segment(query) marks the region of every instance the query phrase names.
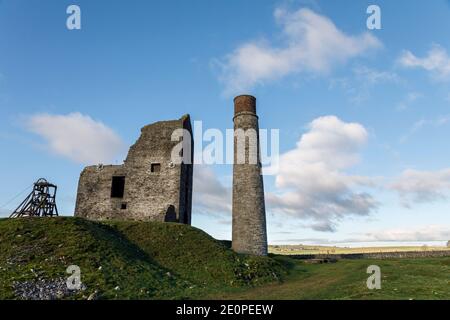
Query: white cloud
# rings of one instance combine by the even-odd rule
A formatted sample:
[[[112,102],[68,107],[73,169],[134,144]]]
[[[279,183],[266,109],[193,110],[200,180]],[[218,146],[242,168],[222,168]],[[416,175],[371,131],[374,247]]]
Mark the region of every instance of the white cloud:
[[[361,233],[354,232],[355,237],[339,239],[315,238],[287,238],[273,241],[277,243],[301,243],[305,244],[326,245],[348,246],[353,247],[362,245],[367,247],[367,243],[373,242],[376,243],[383,243],[382,246],[386,246],[386,242],[398,242],[405,246],[419,245],[416,242],[447,241],[450,239],[450,226],[436,225],[427,225],[429,226],[424,226],[378,230]]]
[[[381,241],[442,241],[450,239],[450,226],[434,225],[428,226],[423,226],[411,228],[404,228],[383,230],[368,232],[361,236],[355,239],[350,239],[345,241],[352,242],[358,242]]]
[[[368,84],[371,85],[383,84],[384,83],[398,82],[400,81],[399,77],[396,73],[388,71],[381,71],[364,66],[358,66],[353,69],[353,73],[354,73],[357,79],[362,80]]]
[[[219,216],[226,214],[231,215],[231,189],[222,184],[212,169],[206,166],[198,165],[194,165],[193,196],[193,204],[195,213]]]
[[[437,128],[446,125],[450,122],[450,115],[441,115],[434,119],[421,119],[415,122],[407,133],[400,138],[400,142],[403,143],[407,141],[412,135],[426,127],[432,127]]]
[[[423,97],[423,94],[418,92],[409,92],[399,104],[398,104],[396,109],[400,111],[402,111],[408,109],[410,105],[414,103],[419,99]]]
[[[371,98],[371,90],[378,85],[389,84],[396,84],[402,81],[395,72],[378,70],[364,66],[357,66],[352,69],[353,76],[351,77],[338,78],[330,80],[330,89],[337,87],[345,92],[350,98],[350,102],[357,104],[364,102]]]
[[[368,192],[356,191],[357,188],[372,187],[375,183],[367,177],[348,174],[344,171],[359,163],[359,151],[367,143],[368,134],[365,128],[357,123],[346,123],[334,116],[324,116],[316,119],[309,124],[309,131],[303,135],[297,144],[296,148],[280,156],[279,172],[276,177],[276,186],[283,192],[275,194],[270,192],[267,196],[267,201],[270,208],[274,211],[301,218],[311,218],[313,222],[310,227],[318,231],[334,231],[339,220],[350,215],[365,216],[378,207],[378,204]]]
[[[450,80],[450,58],[445,49],[438,45],[434,45],[424,58],[420,58],[415,55],[409,51],[404,51],[399,59],[399,63],[403,66],[409,68],[421,68],[431,73],[432,76],[437,80],[441,81],[445,81]]]
[[[395,179],[390,186],[390,188],[398,192],[404,206],[411,207],[411,203],[418,203],[433,202],[439,200],[448,198],[450,194],[450,169],[446,169],[438,171],[421,171],[409,169],[403,172],[399,177]]]
[[[289,12],[283,9],[277,9],[274,14],[276,21],[282,26],[282,38],[285,44],[280,46],[271,45],[268,40],[252,41],[243,44],[230,54],[221,62],[222,72],[221,79],[226,87],[225,94],[234,94],[249,90],[256,85],[279,79],[288,75],[303,72],[310,72],[322,74],[328,72],[337,64],[343,63],[372,49],[380,48],[381,43],[377,38],[367,32],[357,36],[348,35],[338,29],[331,20],[308,9],[304,8],[294,12]]]
[[[124,144],[118,135],[111,129],[102,123],[94,120],[90,117],[79,113],[72,113],[65,115],[37,114],[26,120],[26,126],[28,130],[42,137],[46,142],[46,147],[52,152],[79,163],[88,164],[106,163],[114,161],[118,155],[122,155],[124,148]]]

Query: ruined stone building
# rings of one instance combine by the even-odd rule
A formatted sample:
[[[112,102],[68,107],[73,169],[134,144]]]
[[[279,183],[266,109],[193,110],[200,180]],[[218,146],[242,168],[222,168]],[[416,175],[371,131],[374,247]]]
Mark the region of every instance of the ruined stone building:
[[[162,121],[141,128],[141,136],[130,149],[127,157],[123,165],[101,165],[85,167],[80,176],[75,212],[75,216],[96,220],[105,220],[112,219],[191,223],[194,145],[190,117],[187,115],[178,120]],[[234,99],[234,153],[232,207],[232,247],[235,252],[256,255],[267,255],[268,245],[267,241],[266,218],[263,179],[260,158],[259,121],[256,111],[256,97],[242,94]],[[182,137],[182,148],[180,152],[185,162],[174,162],[172,154],[180,144],[180,139],[173,139],[173,134],[178,129],[184,129],[188,134]],[[255,132],[253,139],[246,135],[251,131]],[[239,138],[239,133],[243,131],[244,139]],[[188,154],[186,159],[186,149]]]
[[[79,181],[75,212],[75,216],[96,220],[104,220],[111,219],[176,222],[187,224],[191,224],[192,192],[193,166],[193,144],[191,124],[189,114],[178,120],[156,122],[142,128],[140,137],[130,149],[123,165],[100,165],[87,167],[82,171]],[[172,161],[172,152],[175,146],[180,144],[180,140],[172,141],[172,133],[178,129],[185,129],[190,133],[189,137],[182,139],[183,152],[189,150],[190,161],[185,161],[180,164]],[[190,142],[190,148],[184,147]]]

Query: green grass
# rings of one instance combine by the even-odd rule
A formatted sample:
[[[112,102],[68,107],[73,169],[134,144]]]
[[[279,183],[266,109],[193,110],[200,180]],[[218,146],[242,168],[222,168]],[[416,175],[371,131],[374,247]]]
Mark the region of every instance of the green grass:
[[[450,257],[418,259],[360,260],[343,260],[330,264],[311,264],[285,256],[255,257],[237,254],[230,250],[228,242],[218,241],[199,229],[180,224],[149,222],[117,222],[99,223],[76,218],[57,218],[45,219],[0,219],[0,299],[15,299],[12,283],[41,278],[50,280],[69,276],[64,272],[69,265],[78,265],[81,269],[82,281],[88,289],[68,298],[85,299],[95,291],[98,299],[324,299],[450,299]],[[367,290],[367,267],[374,264],[381,267],[382,277],[382,290]]]
[[[232,287],[241,286],[255,285],[276,280],[281,276],[284,270],[280,264],[274,260],[266,257],[257,257],[235,254],[225,243],[218,241],[199,229],[180,224],[147,222],[112,222],[112,226],[152,257],[157,263],[174,272],[176,275],[207,288],[228,286]]]
[[[421,259],[358,260],[341,260],[336,263],[326,264],[308,264],[302,261],[291,259],[285,256],[279,256],[275,258],[284,263],[289,270],[289,274],[282,283],[272,284],[244,290],[236,290],[232,292],[225,292],[209,296],[212,299],[283,299],[288,300],[307,299],[335,299],[394,300],[401,299],[405,300],[414,299],[450,299],[450,257]],[[378,290],[369,290],[365,284],[369,276],[366,271],[369,265],[377,265],[381,268],[382,280],[382,288]]]
[[[99,299],[174,299],[198,297],[218,288],[233,287],[249,287],[277,280],[284,273],[281,265],[267,257],[256,258],[236,254],[202,231],[185,225],[164,223],[116,222],[104,224],[77,218],[57,218],[47,219],[34,218],[30,219],[0,219],[0,299],[14,299],[13,285],[14,281],[34,280],[39,277],[47,279],[66,278],[70,276],[64,272],[69,265],[78,265],[81,269],[82,282],[87,286],[86,290],[73,297],[83,299],[95,292]]]

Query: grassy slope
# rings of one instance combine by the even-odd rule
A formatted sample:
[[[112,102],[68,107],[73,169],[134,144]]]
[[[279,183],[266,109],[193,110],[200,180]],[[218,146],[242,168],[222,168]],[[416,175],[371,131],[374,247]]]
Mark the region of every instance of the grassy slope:
[[[187,284],[180,280],[167,276],[165,270],[152,261],[151,257],[135,245],[124,240],[122,236],[109,227],[79,219],[59,218],[55,219],[32,219],[0,220],[0,269],[0,298],[14,298],[11,285],[15,281],[20,281],[36,279],[36,275],[41,275],[47,279],[54,279],[60,277],[67,278],[65,271],[68,266],[73,264],[81,267],[82,282],[87,285],[88,289],[77,297],[87,296],[98,290],[100,298],[111,298],[133,296],[139,298],[155,298],[176,297],[182,295]],[[114,290],[118,285],[121,290]]]
[[[334,264],[306,264],[301,261],[279,256],[277,259],[284,261],[291,271],[289,275],[282,284],[271,284],[247,290],[236,290],[232,292],[211,295],[210,298],[218,299],[446,299],[450,299],[450,257],[440,258],[418,259],[368,260],[342,260]],[[369,275],[365,273],[369,265],[380,265],[382,276],[382,290],[367,290],[366,281]]]
[[[12,283],[16,281],[33,280],[39,277],[47,279],[67,278],[65,271],[70,264],[78,265],[81,269],[83,282],[88,288],[74,298],[85,298],[97,290],[99,298],[178,298],[195,297],[219,287],[247,286],[276,280],[282,272],[281,266],[268,258],[255,258],[237,255],[220,243],[198,229],[178,224],[114,222],[107,225],[76,218],[63,218],[41,219],[0,219],[0,299],[14,298]]]
[[[111,225],[151,256],[159,264],[173,271],[176,275],[207,288],[229,286],[255,285],[266,282],[272,282],[278,279],[283,272],[282,266],[272,259],[265,257],[256,257],[239,255],[230,250],[225,244],[214,239],[206,233],[198,229],[179,224],[146,222],[139,223],[127,222],[115,222]]]

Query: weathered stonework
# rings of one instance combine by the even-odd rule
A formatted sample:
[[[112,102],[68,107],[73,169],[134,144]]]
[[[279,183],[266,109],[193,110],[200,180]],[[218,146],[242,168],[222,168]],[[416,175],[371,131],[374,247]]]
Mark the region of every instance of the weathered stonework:
[[[234,126],[235,133],[234,146],[233,182],[232,219],[232,247],[235,252],[257,255],[267,255],[267,242],[266,219],[264,195],[263,178],[261,174],[260,151],[258,117],[256,113],[256,99],[251,96],[246,95],[236,97],[234,101],[235,105]],[[238,144],[235,132],[240,129],[245,130],[252,129],[256,131],[256,144],[254,148],[250,148],[250,139],[245,140],[245,162],[240,164],[237,160],[238,156]],[[256,158],[256,164],[250,161],[252,155]]]
[[[162,121],[141,128],[141,136],[131,148],[123,165],[102,165],[86,167],[80,175],[76,205],[75,216],[96,220],[106,220],[110,219],[178,222],[186,224],[191,224],[193,163],[193,146],[192,131],[189,114],[178,120]],[[171,154],[173,149],[180,141],[171,141],[172,133],[178,129],[187,129],[190,133],[190,139],[183,139],[183,153],[190,149],[184,144],[191,143],[190,163],[177,164],[172,162]]]

